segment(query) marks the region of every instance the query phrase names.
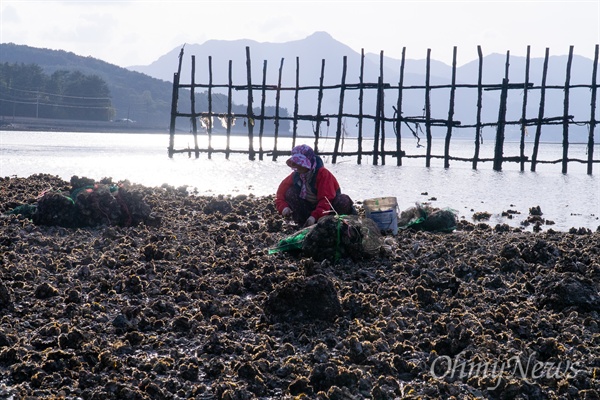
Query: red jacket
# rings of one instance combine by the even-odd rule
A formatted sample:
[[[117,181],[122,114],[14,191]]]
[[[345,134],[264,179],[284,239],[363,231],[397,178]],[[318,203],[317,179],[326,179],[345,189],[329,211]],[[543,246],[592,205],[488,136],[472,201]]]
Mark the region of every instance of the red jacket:
[[[331,208],[330,204],[339,192],[340,187],[336,178],[330,171],[323,167],[322,167],[317,170],[315,182],[317,200],[316,207],[311,214],[317,221],[322,217],[327,215]],[[294,183],[294,175],[297,172],[292,172],[289,176],[284,179],[279,186],[276,194],[275,205],[280,214],[288,205],[285,199],[285,193]]]

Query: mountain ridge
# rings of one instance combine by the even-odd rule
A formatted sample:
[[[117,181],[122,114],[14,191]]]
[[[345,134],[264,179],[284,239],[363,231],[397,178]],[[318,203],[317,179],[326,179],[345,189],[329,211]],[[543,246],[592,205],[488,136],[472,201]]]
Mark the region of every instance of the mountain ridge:
[[[230,63],[233,85],[247,85],[246,48],[250,49],[252,81],[254,85],[261,84],[265,69],[267,85],[277,84],[281,70],[283,87],[295,88],[297,65],[300,86],[317,85],[324,64],[324,85],[339,85],[345,57],[347,72],[346,84],[358,83],[360,78],[361,54],[335,39],[326,32],[316,32],[303,39],[280,43],[258,42],[250,39],[228,40],[211,39],[201,44],[184,44],[174,48],[146,66],[118,67],[90,57],[84,57],[61,51],[30,48],[30,59],[39,57],[40,52],[63,52],[69,55],[66,60],[42,67],[49,69],[63,67],[72,69],[81,68],[91,72],[104,69],[100,75],[109,78],[112,83],[111,92],[120,99],[120,116],[132,108],[131,102],[150,97],[155,112],[146,112],[143,116],[166,128],[169,122],[173,74],[177,71],[179,55],[183,48],[184,54],[180,79],[183,84],[191,78],[190,55],[197,57],[195,83],[208,83],[208,60],[210,56],[212,66],[213,84],[227,84]],[[496,53],[483,57],[483,83],[500,84],[505,73],[506,55]],[[458,89],[454,119],[466,124],[474,123],[476,104],[475,92]],[[404,86],[424,86],[426,59],[412,59],[406,58],[404,73]],[[573,56],[571,84],[590,84],[593,61],[581,56]],[[403,112],[404,117],[423,115],[424,97],[421,91],[404,89]],[[565,84],[567,56],[550,56],[547,84],[560,86]],[[572,90],[570,109],[577,113],[575,120],[589,119],[590,105],[589,92]],[[451,81],[452,67],[440,61],[430,59],[430,85],[447,85]],[[364,57],[363,82],[376,83],[380,70],[380,54],[366,53]],[[482,116],[493,122],[498,118],[499,91],[484,91]],[[389,57],[383,52],[383,81],[397,86],[400,72],[400,60]],[[432,90],[431,102],[432,118],[446,119],[448,114],[448,94]],[[456,83],[476,83],[478,75],[478,59],[456,68]],[[546,117],[563,116],[563,97],[558,89],[547,93]],[[509,60],[509,81],[524,82],[525,57],[511,56]],[[316,94],[302,92],[299,97],[299,114],[316,115]],[[518,120],[521,114],[522,94],[515,97],[516,91],[511,91],[508,101],[507,119]],[[538,86],[541,82],[543,58],[530,58],[530,82]],[[329,94],[323,97],[323,113],[336,114],[339,108],[339,96]],[[537,117],[539,105],[539,93],[530,90],[527,113],[529,118]],[[357,91],[347,91],[344,107],[346,113],[357,113]],[[232,101],[238,106],[237,114],[244,112],[248,92],[234,89]],[[294,107],[293,92],[282,90],[280,106],[287,109],[290,115]],[[375,108],[376,96],[366,92],[363,101],[367,115]],[[546,140],[561,140],[560,127],[544,133]],[[1,44],[3,50],[0,54],[0,61],[22,61],[28,57],[6,57],[5,44]],[[189,110],[189,95],[179,95],[179,110]],[[126,87],[133,77],[144,77],[143,82],[127,92]],[[386,116],[392,116],[395,101],[393,96],[386,101]],[[266,104],[273,106],[276,98],[272,92],[267,95]],[[198,101],[196,110],[200,109],[203,101]],[[305,125],[302,129],[309,130],[311,126]],[[133,119],[142,119],[134,114]],[[216,87],[212,93],[220,92]]]
[[[195,83],[207,82],[209,74],[208,56],[211,60],[213,84],[227,84],[230,61],[232,66],[231,76],[234,85],[247,85],[246,47],[249,47],[252,83],[256,85],[262,81],[265,68],[267,84],[277,84],[282,70],[281,86],[293,89],[296,85],[296,74],[300,86],[318,86],[323,62],[324,67],[323,85],[340,85],[344,62],[346,57],[346,85],[359,83],[362,55],[324,32],[316,32],[304,39],[283,43],[268,43],[245,40],[211,40],[201,44],[186,44],[171,51],[147,66],[129,67],[135,70],[165,80],[172,80],[182,47],[184,51],[180,80],[181,84],[191,80],[189,56],[196,57]],[[500,85],[505,75],[507,61],[509,82],[523,84],[525,80],[526,57],[510,55],[493,53],[482,58],[483,67],[482,83]],[[546,85],[559,87],[546,90],[545,117],[561,117],[564,111],[562,89],[565,83],[568,55],[549,56]],[[400,60],[387,56],[383,53],[383,67],[380,63],[381,54],[364,53],[363,82],[376,83],[382,68],[384,81],[397,86],[400,75]],[[475,90],[457,89],[454,116],[463,126],[476,124],[477,94]],[[406,59],[404,69],[404,86],[424,86],[426,82],[426,59]],[[591,84],[593,60],[574,54],[571,69],[571,84]],[[570,111],[576,121],[589,119],[590,107],[589,90],[571,90]],[[404,90],[403,113],[404,117],[422,117],[425,104],[424,91]],[[452,66],[430,58],[430,85],[449,85],[452,77]],[[500,91],[484,91],[482,117],[483,122],[497,122]],[[477,85],[479,72],[479,59],[456,67],[456,83]],[[439,90],[431,93],[432,118],[446,119],[448,114],[449,95]],[[513,89],[508,96],[507,120],[516,121],[521,118],[523,98]],[[529,83],[539,87],[542,79],[544,58],[530,57]],[[300,114],[316,114],[316,94],[301,93],[299,98]],[[529,119],[538,117],[540,97],[539,90],[529,90],[527,113]],[[323,97],[322,113],[336,114],[339,109],[339,96]],[[347,91],[344,107],[345,112],[358,114],[357,92]],[[562,126],[544,126],[544,140],[562,141]],[[280,105],[291,111],[294,107],[294,96],[282,91]],[[365,110],[375,110],[376,96],[365,93],[363,100]],[[247,101],[247,92],[235,90],[232,95],[235,102],[241,103]],[[508,128],[507,135],[518,138],[521,130],[513,126]],[[394,113],[391,102],[386,107],[386,117]],[[267,104],[274,104],[274,96],[266,99]],[[308,130],[313,128],[305,123],[303,129]],[[585,133],[582,129],[579,140],[583,140]],[[487,129],[488,135],[493,133],[491,129]]]

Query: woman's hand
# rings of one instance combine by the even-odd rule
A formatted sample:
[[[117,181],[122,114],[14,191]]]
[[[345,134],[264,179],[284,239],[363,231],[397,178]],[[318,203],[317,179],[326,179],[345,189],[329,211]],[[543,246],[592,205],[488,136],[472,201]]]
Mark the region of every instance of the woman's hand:
[[[308,227],[314,225],[316,221],[316,219],[312,216],[310,216],[306,221],[304,225],[304,227]]]
[[[282,216],[285,218],[287,218],[291,217],[292,213],[292,211],[289,207],[285,207],[282,212]]]

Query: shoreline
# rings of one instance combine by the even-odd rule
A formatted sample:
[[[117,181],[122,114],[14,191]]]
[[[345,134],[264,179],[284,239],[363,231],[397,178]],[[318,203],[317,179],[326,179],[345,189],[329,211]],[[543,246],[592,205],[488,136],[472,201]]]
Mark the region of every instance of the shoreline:
[[[298,230],[275,213],[271,196],[193,196],[168,185],[154,188],[131,184],[127,191],[138,195],[160,219],[160,224],[112,225],[72,228],[35,224],[28,218],[4,213],[22,203],[34,203],[41,192],[49,188],[70,191],[70,183],[54,176],[40,174],[25,178],[0,179],[0,246],[2,257],[0,304],[4,315],[0,333],[0,372],[3,382],[2,395],[18,397],[145,398],[292,398],[303,395],[320,399],[365,398],[391,399],[480,398],[501,399],[525,394],[531,399],[598,398],[600,385],[600,232],[531,232],[462,221],[452,234],[407,230],[385,237],[379,253],[369,258],[318,261],[299,252],[267,253],[280,240]],[[475,373],[459,377],[460,359],[467,365],[505,365],[503,373],[494,375]],[[523,374],[506,365],[521,362]],[[531,366],[553,373],[532,373]]]
[[[163,127],[144,125],[138,122],[130,123],[116,122],[59,120],[38,118],[16,117],[4,117],[4,119],[0,119],[0,131],[10,131],[37,132],[41,131],[60,132],[84,132],[107,133],[128,133],[169,134],[169,127]],[[548,141],[540,140],[539,145],[561,145],[562,141]],[[314,135],[297,133],[296,138],[301,139],[309,139],[314,140]],[[247,137],[248,131],[236,131],[230,133],[231,136],[238,136]],[[291,138],[294,136],[289,132],[279,132],[278,138]],[[218,129],[211,134],[217,136],[227,136],[226,131]],[[578,146],[589,144],[584,141],[572,141],[568,144]],[[470,136],[454,138],[458,141],[473,141]],[[506,138],[505,143],[520,143],[520,138],[511,140]],[[192,133],[181,129],[177,129],[175,134],[190,134]],[[275,132],[264,132],[264,137],[272,137]],[[359,136],[346,136],[345,139],[353,140],[357,140]],[[444,136],[434,136],[432,137],[439,140],[444,139]],[[595,148],[600,147],[600,141],[594,144]],[[535,142],[532,140],[526,140],[527,145]],[[365,137],[364,140],[373,140],[373,137]],[[198,130],[198,134],[207,134],[201,130]],[[254,133],[254,137],[258,137],[258,133]],[[320,139],[325,140],[327,136]]]
[[[169,126],[161,127],[154,125],[148,125],[135,121],[130,122],[110,121],[94,121],[72,120],[19,117],[4,117],[0,122],[0,131],[9,131],[38,132],[42,131],[55,132],[77,132],[100,133],[124,133],[157,134],[169,135],[170,131]],[[248,131],[241,131],[236,129],[229,134],[232,136],[238,136],[247,137]],[[216,136],[224,136],[228,135],[224,129],[216,128],[212,134]],[[314,136],[298,134],[297,139],[314,139]],[[176,129],[175,135],[188,134],[192,133],[181,129]],[[280,133],[278,137],[285,138],[292,138],[292,133]],[[207,133],[203,129],[199,129],[197,133],[203,135]],[[273,136],[275,132],[264,132],[265,136]]]
[[[559,221],[558,226],[554,219],[562,217],[555,213],[551,215],[539,205],[533,205],[523,209],[512,204],[508,207],[502,208],[496,208],[493,212],[485,207],[475,207],[466,205],[461,209],[446,205],[438,204],[438,197],[430,195],[427,191],[420,194],[423,199],[398,209],[398,219],[401,220],[401,214],[405,212],[409,213],[417,207],[453,209],[458,220],[466,226],[480,224],[488,225],[490,229],[503,231],[530,232],[538,233],[544,231],[551,233],[573,233],[578,234],[596,232],[600,232],[600,217],[593,213],[592,214],[570,213],[572,219],[582,215],[590,219],[582,224]],[[256,198],[269,197],[273,194],[256,194],[251,191],[245,192],[237,190],[220,192],[212,191],[199,192],[197,186],[185,184],[178,184],[177,190],[182,190],[192,196],[227,198],[241,195]],[[36,173],[30,176],[49,176],[63,180],[68,179],[64,176],[41,173]],[[21,179],[29,179],[27,175],[11,175],[3,177],[0,175],[0,179],[16,178]],[[139,186],[144,186],[150,189],[159,187],[155,185],[148,186],[144,183],[132,182]],[[113,179],[112,177],[104,178],[102,174],[95,179]],[[167,187],[174,186],[165,182],[160,187]],[[357,199],[356,203],[362,207],[362,200]],[[117,179],[123,179],[122,175]]]
[[[168,134],[168,128],[163,128],[136,123],[111,122],[107,121],[89,121],[69,120],[19,117],[5,117],[0,122],[0,130],[9,131],[40,132],[40,131],[57,132],[87,132],[110,133],[135,133]]]

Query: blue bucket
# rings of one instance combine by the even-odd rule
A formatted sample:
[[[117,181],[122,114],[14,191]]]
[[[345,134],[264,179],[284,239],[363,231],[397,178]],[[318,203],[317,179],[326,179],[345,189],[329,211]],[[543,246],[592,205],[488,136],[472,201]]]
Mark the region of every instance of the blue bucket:
[[[398,207],[396,197],[383,197],[381,198],[376,198],[368,199],[363,201],[363,209],[364,207],[366,217],[372,219],[377,225],[382,232],[391,231],[395,236],[398,232],[398,215],[397,211]]]

